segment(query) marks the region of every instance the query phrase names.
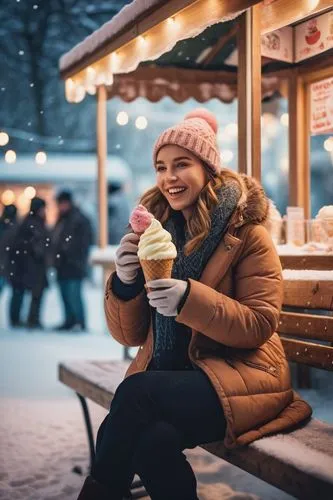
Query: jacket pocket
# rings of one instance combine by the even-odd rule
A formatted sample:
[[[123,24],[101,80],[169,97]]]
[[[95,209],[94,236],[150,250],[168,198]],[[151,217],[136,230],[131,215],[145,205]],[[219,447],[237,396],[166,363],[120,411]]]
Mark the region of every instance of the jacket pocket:
[[[279,369],[276,367],[272,365],[264,365],[247,359],[239,358],[235,358],[235,357],[232,359],[229,358],[224,360],[229,364],[229,365],[236,369],[238,369],[237,368],[233,362],[234,359],[234,361],[238,361],[252,368],[260,370],[265,372],[268,373],[273,376],[278,377],[279,373]]]

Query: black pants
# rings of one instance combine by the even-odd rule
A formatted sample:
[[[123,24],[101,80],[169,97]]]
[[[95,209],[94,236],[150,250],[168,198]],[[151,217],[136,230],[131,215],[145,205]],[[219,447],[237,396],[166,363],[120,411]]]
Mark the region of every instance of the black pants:
[[[186,448],[193,448],[197,445],[223,439],[225,434],[226,424],[222,408],[215,391],[208,378],[201,370],[191,371],[150,371],[134,374],[125,379],[116,390],[109,413],[101,425],[97,437],[96,458],[92,471],[92,476],[110,490],[110,500],[120,500],[122,496],[129,488],[135,473],[139,475],[147,491],[153,500],[197,500],[195,474],[182,451]]]
[[[40,323],[40,312],[44,289],[39,289],[38,291],[34,291],[30,292],[23,288],[13,288],[10,303],[10,309],[9,313],[11,326],[14,326],[19,324],[21,320],[20,316],[25,292],[31,293],[31,299],[27,322],[28,326],[38,326]]]

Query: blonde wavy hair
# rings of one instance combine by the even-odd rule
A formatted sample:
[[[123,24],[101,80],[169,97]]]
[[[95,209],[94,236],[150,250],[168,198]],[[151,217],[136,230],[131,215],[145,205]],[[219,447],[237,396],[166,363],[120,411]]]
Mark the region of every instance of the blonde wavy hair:
[[[239,174],[238,174],[227,168],[223,168],[221,172],[215,176],[208,174],[209,180],[200,193],[192,213],[189,219],[186,223],[190,239],[185,245],[183,254],[188,255],[199,248],[209,233],[211,228],[211,220],[210,215],[215,206],[218,204],[218,198],[216,193],[229,182],[236,182],[242,191],[243,184]],[[141,197],[139,203],[146,207],[154,216],[163,225],[171,215],[172,209],[167,200],[158,187],[154,186],[146,191]],[[209,172],[208,167],[203,164],[206,171]]]

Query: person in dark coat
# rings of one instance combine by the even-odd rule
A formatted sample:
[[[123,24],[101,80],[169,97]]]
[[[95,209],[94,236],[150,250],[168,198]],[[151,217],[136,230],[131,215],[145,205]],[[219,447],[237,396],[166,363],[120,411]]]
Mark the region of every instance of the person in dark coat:
[[[17,207],[13,204],[5,206],[2,214],[0,218],[0,295],[8,278],[8,265],[9,251],[10,247],[15,231],[17,224]]]
[[[29,328],[42,328],[40,321],[40,313],[43,295],[48,284],[47,279],[47,261],[48,247],[50,243],[49,233],[46,227],[46,216],[45,212],[46,204],[44,200],[35,196],[31,201],[30,212],[24,219],[17,229],[9,253],[9,263],[8,267],[9,275],[9,280],[12,286],[12,296],[10,302],[10,322],[12,326],[22,326],[26,325]],[[31,296],[31,302],[27,322],[21,321],[21,312],[24,296],[26,291],[30,292]]]
[[[57,272],[57,278],[64,309],[65,317],[64,323],[55,328],[61,330],[73,330],[78,331],[86,329],[84,305],[82,297],[82,283],[87,273],[89,248],[92,243],[92,228],[89,219],[74,205],[71,191],[62,191],[56,197],[59,213],[58,220],[54,228],[52,238],[52,244],[53,264]]]

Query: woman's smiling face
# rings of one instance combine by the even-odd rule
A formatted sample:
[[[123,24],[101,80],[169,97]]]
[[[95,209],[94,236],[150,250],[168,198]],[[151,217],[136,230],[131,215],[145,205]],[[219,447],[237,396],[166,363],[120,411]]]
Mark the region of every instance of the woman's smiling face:
[[[201,161],[195,156],[187,150],[175,145],[165,145],[158,152],[155,166],[156,172],[156,182],[158,187],[169,203],[172,208],[177,211],[181,211],[187,221],[192,211],[194,206],[203,187],[208,183],[209,179],[208,175]],[[173,192],[174,188],[178,192]]]

